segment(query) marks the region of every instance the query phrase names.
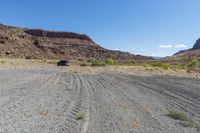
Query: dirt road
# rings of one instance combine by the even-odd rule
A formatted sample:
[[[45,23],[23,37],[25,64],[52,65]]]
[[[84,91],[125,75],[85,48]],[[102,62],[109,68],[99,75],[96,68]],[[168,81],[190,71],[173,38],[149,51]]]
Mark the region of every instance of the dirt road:
[[[59,68],[55,69],[26,69],[0,70],[0,132],[11,133],[15,132],[20,133],[27,133],[31,132],[36,133],[77,133],[131,133],[184,133],[199,132],[194,128],[187,128],[180,125],[178,121],[167,116],[168,113],[167,108],[168,108],[178,111],[185,111],[196,122],[200,121],[200,84],[199,80],[188,78],[179,78],[167,76],[159,76],[147,74],[106,73],[96,74],[97,75],[81,74],[75,74]]]

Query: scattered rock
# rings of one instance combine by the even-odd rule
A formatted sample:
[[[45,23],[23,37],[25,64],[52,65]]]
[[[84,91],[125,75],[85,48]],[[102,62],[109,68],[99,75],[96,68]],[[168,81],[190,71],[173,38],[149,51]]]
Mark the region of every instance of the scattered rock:
[[[5,44],[5,41],[4,40],[0,40],[1,45],[2,44]]]
[[[5,53],[6,55],[10,55],[10,51],[6,51]]]

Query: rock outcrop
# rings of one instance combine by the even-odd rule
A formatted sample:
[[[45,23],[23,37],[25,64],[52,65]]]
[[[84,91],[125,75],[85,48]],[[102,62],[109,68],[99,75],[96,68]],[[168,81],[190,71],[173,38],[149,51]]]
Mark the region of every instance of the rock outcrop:
[[[200,39],[198,39],[194,45],[192,49],[195,50],[196,49],[200,49]]]
[[[48,31],[40,29],[31,29],[9,26],[7,26],[0,24],[0,56],[13,57],[17,58],[38,59],[66,59],[93,58],[100,59],[111,58],[125,60],[133,59],[136,60],[147,60],[152,58],[143,56],[139,56],[135,55],[125,52],[108,50],[96,44],[89,36],[82,34],[70,32],[62,32]]]
[[[24,32],[30,35],[38,37],[42,37],[57,38],[74,38],[84,40],[92,41],[92,40],[89,36],[82,34],[75,33],[71,32],[64,32],[48,31],[40,29],[24,29]]]

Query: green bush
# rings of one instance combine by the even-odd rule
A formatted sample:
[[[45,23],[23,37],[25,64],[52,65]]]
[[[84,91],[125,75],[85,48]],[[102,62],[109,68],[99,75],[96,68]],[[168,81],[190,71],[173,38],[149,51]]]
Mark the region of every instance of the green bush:
[[[104,62],[97,61],[95,62],[94,62],[90,65],[93,66],[106,66],[106,63]]]
[[[83,62],[85,60],[80,58],[79,57],[78,61]]]
[[[197,60],[194,60],[190,61],[190,62],[186,64],[186,67],[189,69],[199,69],[199,61]]]
[[[162,63],[160,62],[155,62],[151,64],[151,66],[156,67],[162,67]]]
[[[113,60],[115,59],[107,58],[109,59],[105,59],[105,63],[108,65],[118,65],[119,63],[119,61],[117,60]]]
[[[186,67],[186,65],[184,64],[177,64],[176,67],[178,69],[185,69]]]
[[[143,67],[148,67],[150,65],[148,64],[142,64]]]
[[[168,115],[174,119],[184,121],[191,121],[191,119],[183,112],[169,111],[169,114]]]
[[[86,61],[89,63],[93,63],[97,61],[94,59],[90,59]]]
[[[168,69],[172,66],[170,64],[166,63],[165,62],[162,66],[162,68],[167,69]]]
[[[130,61],[125,61],[125,63],[123,64],[128,65],[135,65],[136,63],[132,60],[128,60]]]
[[[98,61],[94,59],[90,59],[86,61],[89,63],[91,63],[91,66],[98,66],[113,65],[130,65],[128,66],[133,65],[137,64],[132,60],[122,61],[121,61],[109,58],[108,58],[104,60],[100,60]]]
[[[87,66],[87,64],[85,63],[81,63],[80,66]]]
[[[170,64],[161,62],[155,62],[150,65],[153,67],[160,67],[166,69],[168,69],[172,66]]]
[[[76,117],[76,120],[83,120],[84,118],[84,113],[78,113]]]
[[[106,66],[107,65],[130,65],[128,66],[132,65],[135,65],[135,62],[133,60],[119,61],[114,59],[108,58],[109,59],[105,59]]]

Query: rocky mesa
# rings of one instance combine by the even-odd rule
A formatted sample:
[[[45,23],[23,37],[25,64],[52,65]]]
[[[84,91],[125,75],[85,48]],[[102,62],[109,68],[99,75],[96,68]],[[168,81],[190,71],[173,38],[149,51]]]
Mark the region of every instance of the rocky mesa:
[[[86,58],[86,59],[90,58],[101,59],[110,58],[124,60],[134,59],[135,60],[147,60],[151,58],[143,56],[138,55],[134,55],[126,52],[116,51],[106,49],[95,43],[88,35],[71,32],[65,32],[49,31],[41,29],[31,29],[18,27],[8,26],[0,24],[0,56],[7,57],[23,58],[32,59],[73,59]]]
[[[165,58],[166,59],[169,61],[172,61],[185,63],[194,59],[200,60],[200,39],[198,39],[195,43],[192,48],[180,51],[173,55],[173,56]]]

